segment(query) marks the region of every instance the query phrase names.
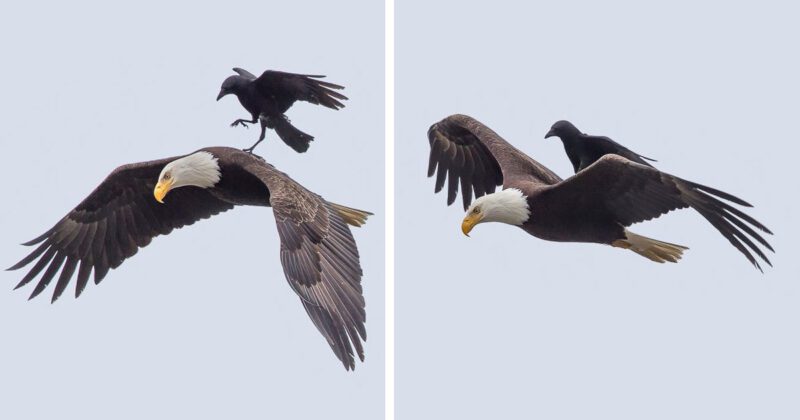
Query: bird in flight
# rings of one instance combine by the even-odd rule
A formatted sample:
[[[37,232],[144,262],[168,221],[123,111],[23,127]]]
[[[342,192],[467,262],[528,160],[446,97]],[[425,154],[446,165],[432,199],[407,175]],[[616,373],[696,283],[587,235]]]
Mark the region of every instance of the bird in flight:
[[[499,222],[520,227],[530,235],[549,241],[599,243],[630,250],[655,262],[677,262],[687,247],[640,236],[627,229],[630,225],[652,219],[673,210],[692,207],[711,224],[758,269],[763,271],[759,261],[771,264],[762,247],[774,252],[773,248],[757,231],[772,234],[768,228],[729,203],[747,207],[752,205],[730,194],[674,176],[617,154],[606,154],[564,181],[552,171],[514,147],[479,121],[464,115],[452,115],[431,126],[428,132],[430,147],[428,177],[436,175],[435,192],[441,191],[447,182],[447,205],[455,201],[460,184],[465,215],[462,224],[462,232],[467,236],[478,223]]]
[[[362,341],[366,340],[365,305],[361,283],[362,272],[356,243],[348,226],[362,226],[371,213],[335,204],[310,191],[254,154],[227,147],[209,147],[187,155],[125,165],[117,168],[87,197],[44,234],[24,244],[38,247],[9,270],[15,270],[37,261],[15,288],[25,286],[45,270],[29,297],[34,298],[42,292],[59,273],[51,299],[54,303],[66,289],[77,270],[75,297],[81,295],[93,271],[95,284],[99,284],[110,270],[116,268],[156,237],[238,206],[261,206],[272,207],[280,240],[280,259],[286,279],[298,295],[308,315],[346,369],[354,369],[354,351],[364,361]]]
[[[236,95],[240,103],[250,115],[250,119],[237,119],[230,126],[235,127],[239,125],[246,127],[250,124],[254,124],[260,121],[261,131],[257,142],[243,151],[252,152],[259,143],[264,140],[266,128],[273,129],[284,142],[297,152],[302,153],[306,151],[314,137],[294,127],[285,113],[299,100],[337,110],[345,106],[339,101],[349,99],[335,90],[342,90],[344,86],[318,80],[325,77],[321,75],[306,75],[268,70],[258,77],[241,68],[232,68],[237,74],[224,79],[216,101],[229,94]]]
[[[573,166],[575,173],[586,168],[606,154],[615,154],[623,157],[629,160],[647,166],[653,166],[646,161],[656,162],[655,160],[636,153],[607,137],[588,135],[581,132],[569,121],[561,120],[553,124],[551,128],[545,136],[545,139],[555,136],[560,138],[564,146],[565,151],[569,159]]]

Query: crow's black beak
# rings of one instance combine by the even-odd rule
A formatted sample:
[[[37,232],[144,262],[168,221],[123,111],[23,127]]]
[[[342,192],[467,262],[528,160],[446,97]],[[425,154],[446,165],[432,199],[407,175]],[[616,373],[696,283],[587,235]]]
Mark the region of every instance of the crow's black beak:
[[[553,136],[556,136],[556,134],[553,129],[552,129],[548,131],[544,138],[546,139]]]
[[[223,90],[221,90],[218,95],[216,99],[218,101],[228,93]]]

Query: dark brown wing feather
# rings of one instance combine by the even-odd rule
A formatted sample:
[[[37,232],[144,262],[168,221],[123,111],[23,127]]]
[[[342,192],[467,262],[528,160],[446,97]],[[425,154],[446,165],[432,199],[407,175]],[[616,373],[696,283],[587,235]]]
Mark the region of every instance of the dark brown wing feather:
[[[39,245],[36,249],[8,270],[16,270],[39,259],[15,288],[22,287],[31,281],[47,267],[30,296],[35,297],[44,290],[61,270],[51,300],[55,301],[65,290],[74,274],[78,272],[75,293],[76,298],[82,293],[93,270],[95,283],[99,283],[111,269],[118,267],[124,260],[131,257],[141,248],[148,245],[155,236],[169,234],[173,229],[183,227],[234,207],[215,198],[204,189],[189,187],[174,189],[161,205],[153,198],[153,190],[161,169],[175,158],[171,158],[122,166],[114,170],[93,192],[46,233],[23,245]]]
[[[349,98],[335,91],[344,89],[344,86],[318,80],[325,77],[321,75],[303,75],[277,71],[267,70],[259,77],[254,82],[262,94],[268,96],[273,96],[287,106],[297,100],[303,101],[335,109],[343,108],[345,106],[338,100],[345,100]]]
[[[494,192],[497,186],[520,180],[528,180],[536,183],[551,184],[559,182],[560,178],[551,171],[511,145],[493,131],[478,121],[468,116],[456,114],[448,117],[431,126],[427,133],[431,149],[429,158],[428,177],[436,175],[435,192],[440,192],[447,179],[448,183],[447,205],[451,204],[455,201],[460,184],[464,209],[468,209],[474,194],[475,198]]]
[[[365,319],[365,302],[362,292],[361,279],[362,273],[357,246],[348,226],[330,204],[319,196],[307,190],[284,174],[265,164],[254,164],[248,169],[260,178],[270,189],[270,202],[273,208],[281,242],[281,260],[286,278],[293,289],[299,296],[306,311],[316,327],[325,338],[335,354],[348,370],[355,368],[354,351],[363,362],[364,353],[361,341],[366,340]]]
[[[745,206],[750,206],[746,202],[732,195],[661,172],[654,168],[636,163],[616,155],[605,155],[593,164],[580,172],[543,192],[537,199],[544,200],[553,208],[571,212],[578,218],[582,214],[605,216],[625,226],[655,218],[672,210],[689,207],[695,209],[706,219],[757,268],[762,269],[753,253],[770,265],[770,261],[754,240],[767,249],[774,252],[773,248],[755,229],[771,234],[768,228],[740,210],[719,199],[723,199]]]

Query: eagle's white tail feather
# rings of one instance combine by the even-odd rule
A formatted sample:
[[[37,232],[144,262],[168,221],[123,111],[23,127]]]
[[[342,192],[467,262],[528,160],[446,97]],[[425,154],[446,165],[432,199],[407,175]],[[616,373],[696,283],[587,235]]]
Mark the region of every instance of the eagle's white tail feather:
[[[348,207],[333,203],[329,203],[332,208],[338,213],[347,224],[357,227],[359,227],[366,223],[367,217],[373,214],[373,213]]]
[[[675,263],[681,258],[683,253],[688,247],[660,241],[635,234],[625,229],[626,238],[614,241],[611,246],[629,249],[653,261],[663,263],[668,261]]]

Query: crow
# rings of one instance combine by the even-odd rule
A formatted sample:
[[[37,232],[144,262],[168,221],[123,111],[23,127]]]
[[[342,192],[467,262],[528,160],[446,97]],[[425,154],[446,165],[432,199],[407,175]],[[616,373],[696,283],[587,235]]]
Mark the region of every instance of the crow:
[[[251,152],[265,137],[266,128],[274,129],[283,141],[297,152],[302,153],[306,151],[314,137],[294,127],[284,113],[298,100],[304,101],[337,110],[345,106],[338,100],[347,100],[347,97],[335,91],[343,88],[343,86],[317,80],[326,76],[320,75],[304,75],[278,71],[266,70],[259,78],[242,68],[232,68],[237,74],[226,78],[222,85],[216,101],[229,94],[236,95],[240,103],[251,115],[251,119],[237,119],[230,126],[235,127],[239,125],[246,127],[248,123],[254,124],[260,120],[261,132],[258,141],[243,151]]]
[[[585,134],[581,132],[571,122],[564,120],[560,120],[553,124],[551,128],[546,135],[545,139],[553,136],[557,136],[562,140],[566,154],[567,154],[574,168],[575,173],[589,166],[606,154],[615,154],[637,163],[652,167],[647,161],[657,162],[655,160],[636,153],[605,136],[594,136]]]

